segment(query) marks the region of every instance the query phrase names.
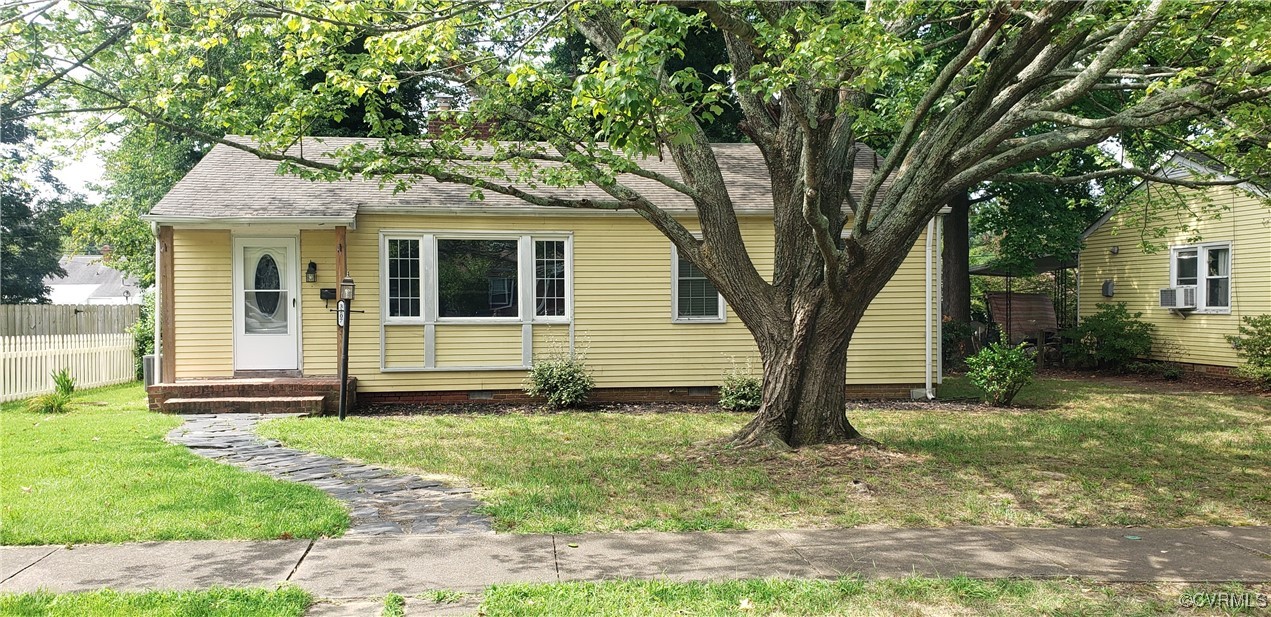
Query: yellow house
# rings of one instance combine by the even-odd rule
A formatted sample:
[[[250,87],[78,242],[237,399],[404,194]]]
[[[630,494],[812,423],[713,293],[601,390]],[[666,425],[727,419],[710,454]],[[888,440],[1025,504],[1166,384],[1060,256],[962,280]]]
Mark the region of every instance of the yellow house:
[[[1235,335],[1242,317],[1271,314],[1271,194],[1264,188],[1243,182],[1237,185],[1187,189],[1154,185],[1137,189],[1131,198],[1111,210],[1084,233],[1085,244],[1079,256],[1079,315],[1086,316],[1096,312],[1098,303],[1124,302],[1131,313],[1142,312],[1142,319],[1157,326],[1152,358],[1191,365],[1198,370],[1225,370],[1241,363],[1226,336]],[[1162,168],[1171,175],[1234,180],[1211,168],[1207,162],[1177,155]],[[1163,207],[1159,204],[1176,191],[1190,205],[1186,208]],[[1144,233],[1169,227],[1170,231],[1162,237],[1149,237],[1153,251],[1143,250]]]
[[[583,354],[596,382],[595,400],[712,400],[726,370],[759,369],[754,339],[699,270],[677,256],[672,244],[639,216],[626,212],[544,208],[498,194],[474,201],[469,187],[425,179],[397,194],[375,181],[314,182],[277,173],[277,163],[219,144],[148,214],[158,236],[159,384],[150,388],[152,408],[168,411],[220,410],[251,398],[254,410],[297,410],[320,403],[330,409],[339,353],[335,291],[346,272],[356,284],[349,326],[349,368],[360,401],[451,402],[518,398],[528,368],[537,356],[565,353]],[[938,224],[933,222],[868,312],[852,340],[845,388],[861,397],[925,397],[940,380]],[[773,248],[772,208],[765,165],[757,148],[743,143],[716,146],[751,256],[762,271],[771,271]],[[698,224],[686,197],[643,178],[624,178],[692,229]],[[352,142],[346,138],[307,138],[301,146],[308,155]],[[867,177],[875,154],[861,152],[857,178]],[[647,167],[678,177],[672,163],[648,160]],[[571,195],[601,194],[594,188],[579,187]]]

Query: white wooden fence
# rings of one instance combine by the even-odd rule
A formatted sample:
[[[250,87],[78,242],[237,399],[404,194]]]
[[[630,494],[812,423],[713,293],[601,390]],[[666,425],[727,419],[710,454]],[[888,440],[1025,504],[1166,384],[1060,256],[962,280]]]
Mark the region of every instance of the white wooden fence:
[[[102,386],[127,382],[135,379],[134,341],[131,333],[24,336],[0,337],[0,401],[14,400],[53,391],[51,373],[66,367],[75,380],[77,389]]]

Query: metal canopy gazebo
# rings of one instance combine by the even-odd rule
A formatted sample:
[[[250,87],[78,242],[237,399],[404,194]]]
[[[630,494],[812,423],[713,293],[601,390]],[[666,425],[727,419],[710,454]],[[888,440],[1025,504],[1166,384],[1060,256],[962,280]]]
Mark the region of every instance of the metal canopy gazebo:
[[[1076,278],[1069,271],[1077,267],[1077,254],[1063,256],[1043,256],[1026,263],[1014,263],[992,262],[968,269],[971,275],[1002,277],[1006,279],[1004,328],[1007,342],[1016,343],[1016,332],[1022,337],[1027,334],[1014,326],[1014,309],[1015,301],[1012,283],[1014,278],[1040,275],[1049,272],[1055,272],[1054,289],[1051,297],[1058,300],[1052,308],[1058,328],[1071,326],[1076,317],[1076,306],[1070,307],[1067,299]]]

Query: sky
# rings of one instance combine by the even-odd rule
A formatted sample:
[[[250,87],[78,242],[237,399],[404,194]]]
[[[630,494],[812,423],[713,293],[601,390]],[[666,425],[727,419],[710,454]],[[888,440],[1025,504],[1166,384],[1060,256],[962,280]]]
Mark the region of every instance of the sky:
[[[81,159],[75,160],[62,157],[57,158],[59,168],[53,173],[71,190],[84,194],[90,202],[95,203],[101,201],[101,195],[89,189],[87,185],[92,184],[100,184],[102,180],[102,161],[95,151],[84,152]]]

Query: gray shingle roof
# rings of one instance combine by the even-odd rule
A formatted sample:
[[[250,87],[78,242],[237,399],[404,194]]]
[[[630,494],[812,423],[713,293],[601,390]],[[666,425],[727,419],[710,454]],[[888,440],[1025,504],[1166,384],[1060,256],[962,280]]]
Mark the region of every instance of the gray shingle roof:
[[[356,179],[332,182],[315,181],[277,173],[277,163],[219,143],[150,211],[151,220],[282,219],[318,218],[351,220],[360,209],[391,210],[474,208],[494,210],[500,208],[536,208],[517,198],[485,190],[483,201],[471,200],[472,187],[424,178],[405,191],[395,194],[390,186],[381,187],[377,180]],[[751,144],[715,144],[714,149],[736,209],[740,212],[767,212],[773,208],[766,163],[757,147]],[[692,212],[692,200],[654,180],[627,175],[622,181],[668,211]],[[304,154],[310,157],[357,142],[378,146],[378,139],[330,138],[304,138]],[[859,197],[860,187],[873,171],[878,157],[863,145],[857,155],[854,194]],[[609,199],[601,190],[591,185],[564,189],[538,189],[538,193],[571,198]],[[641,164],[645,168],[677,179],[681,176],[669,156],[660,161],[652,157]],[[249,137],[230,137],[242,143],[252,143]],[[299,154],[299,145],[290,153]]]
[[[122,272],[103,264],[99,255],[75,255],[64,256],[59,260],[59,264],[67,274],[61,277],[47,276],[42,282],[49,286],[72,285],[98,285],[88,298],[111,298],[124,297],[126,291],[130,296],[136,296],[143,291],[135,278],[129,277]]]

